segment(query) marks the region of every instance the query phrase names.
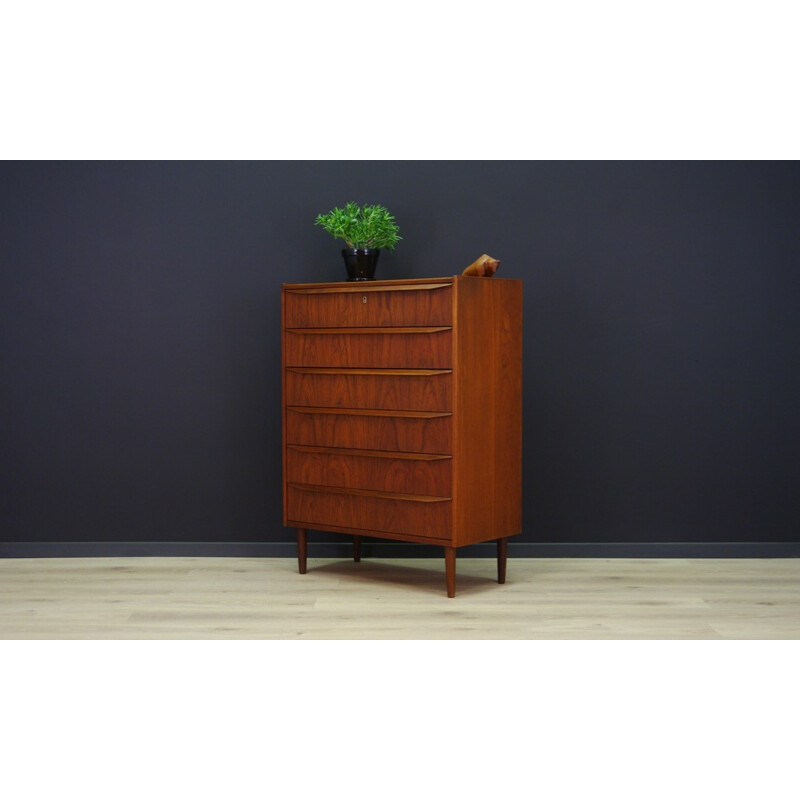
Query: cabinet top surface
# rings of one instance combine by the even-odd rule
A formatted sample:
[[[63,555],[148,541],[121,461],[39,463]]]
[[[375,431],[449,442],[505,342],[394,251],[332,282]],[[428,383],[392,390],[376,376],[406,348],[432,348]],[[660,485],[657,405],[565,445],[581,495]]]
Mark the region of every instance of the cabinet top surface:
[[[515,279],[500,278],[494,277],[490,278],[458,275],[456,276],[404,279],[377,280],[367,281],[351,281],[308,283],[281,283],[284,289],[292,289],[336,287],[355,287],[362,286],[377,287],[384,286],[389,287],[401,285],[428,284],[434,283],[441,284],[452,284],[458,281],[472,281],[476,280],[487,281],[522,282]]]

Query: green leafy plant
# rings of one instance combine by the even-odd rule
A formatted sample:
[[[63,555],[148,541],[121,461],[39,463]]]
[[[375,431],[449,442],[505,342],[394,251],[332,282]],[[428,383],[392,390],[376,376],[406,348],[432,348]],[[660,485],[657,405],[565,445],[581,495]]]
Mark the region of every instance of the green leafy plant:
[[[343,209],[336,207],[326,214],[318,214],[314,225],[320,225],[335,238],[344,240],[349,247],[356,249],[370,248],[377,249],[386,249],[391,253],[400,240],[399,229],[394,218],[385,207],[378,205],[368,205],[360,206],[354,202],[348,202]]]

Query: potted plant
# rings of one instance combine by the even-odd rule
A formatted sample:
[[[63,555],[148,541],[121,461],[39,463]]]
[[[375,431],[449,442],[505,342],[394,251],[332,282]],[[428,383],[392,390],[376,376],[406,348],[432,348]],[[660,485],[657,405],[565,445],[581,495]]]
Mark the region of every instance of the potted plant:
[[[400,240],[399,229],[393,217],[384,206],[376,205],[366,205],[360,206],[354,202],[349,202],[342,208],[336,207],[326,214],[318,214],[314,225],[320,225],[335,238],[344,240],[348,246],[341,251],[344,258],[348,274],[348,281],[374,280],[375,267],[382,248],[392,252]]]

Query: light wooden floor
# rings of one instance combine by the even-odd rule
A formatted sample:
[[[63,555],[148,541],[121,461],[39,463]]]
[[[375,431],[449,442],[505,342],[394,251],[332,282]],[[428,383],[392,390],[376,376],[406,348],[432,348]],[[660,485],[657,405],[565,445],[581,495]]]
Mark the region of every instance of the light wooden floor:
[[[459,559],[456,598],[446,598],[443,559],[361,560],[308,559],[308,574],[298,575],[295,559],[217,558],[97,558],[89,559],[0,559],[0,638],[7,639],[196,639],[219,638],[313,639],[673,639],[677,638],[800,639],[800,559],[509,559],[507,584],[497,585],[494,559]]]

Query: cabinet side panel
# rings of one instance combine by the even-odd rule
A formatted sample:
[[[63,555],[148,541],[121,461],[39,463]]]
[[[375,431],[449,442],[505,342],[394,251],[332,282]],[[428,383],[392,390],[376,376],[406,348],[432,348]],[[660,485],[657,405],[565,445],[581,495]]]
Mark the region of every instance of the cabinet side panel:
[[[522,468],[522,284],[516,280],[497,284],[494,301],[495,313],[493,342],[495,370],[494,374],[495,408],[496,418],[494,448],[495,538],[515,535],[521,532]]]
[[[457,462],[454,466],[456,478],[455,539],[458,546],[514,535],[521,531],[521,445],[522,287],[519,281],[461,277],[457,279],[457,337],[455,378],[458,383],[454,416]]]
[[[287,400],[286,393],[286,329],[285,325],[286,319],[286,292],[282,288],[281,295],[281,381],[282,385],[281,396],[282,438],[282,480],[283,510],[283,525],[286,526],[288,518],[287,511],[287,460],[286,437],[286,404]]]
[[[493,370],[492,355],[492,297],[489,286],[490,278],[458,278],[457,283],[457,338],[455,376],[458,385],[454,418],[456,443],[454,447],[457,508],[455,512],[455,546],[493,538],[493,503],[492,470],[495,417],[493,388],[491,378]]]

